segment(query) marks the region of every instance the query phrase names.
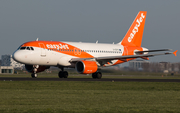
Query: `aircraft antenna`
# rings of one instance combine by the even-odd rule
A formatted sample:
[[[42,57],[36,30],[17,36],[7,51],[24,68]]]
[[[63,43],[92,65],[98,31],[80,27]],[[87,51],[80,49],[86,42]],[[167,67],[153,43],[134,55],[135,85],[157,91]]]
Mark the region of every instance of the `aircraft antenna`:
[[[35,40],[38,41],[38,38]]]
[[[98,41],[98,39],[96,42],[97,45]]]

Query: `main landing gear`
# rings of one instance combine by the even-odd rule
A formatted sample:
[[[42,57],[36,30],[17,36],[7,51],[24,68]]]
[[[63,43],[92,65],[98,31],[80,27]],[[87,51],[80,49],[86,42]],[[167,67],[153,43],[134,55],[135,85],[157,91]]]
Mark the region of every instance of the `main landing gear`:
[[[65,69],[62,67],[61,68],[61,72],[60,70],[58,74],[59,78],[68,78],[68,72],[63,70]],[[94,72],[96,73],[92,73],[92,78],[95,79],[101,79],[102,77],[102,73],[100,72]]]
[[[95,79],[101,79],[102,75],[102,73],[100,72],[94,72],[96,73],[92,73],[92,78]]]
[[[66,71],[60,71],[58,74],[59,78],[68,78],[68,72]]]
[[[58,74],[59,78],[68,78],[68,72],[66,71],[64,71],[64,68],[61,68],[62,72],[61,70]]]

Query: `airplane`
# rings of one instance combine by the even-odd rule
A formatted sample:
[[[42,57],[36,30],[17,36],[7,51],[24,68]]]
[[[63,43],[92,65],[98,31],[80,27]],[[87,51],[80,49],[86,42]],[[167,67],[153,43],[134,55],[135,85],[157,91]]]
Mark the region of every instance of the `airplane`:
[[[176,56],[177,49],[175,52],[166,52],[153,54],[150,52],[169,51],[172,49],[166,49],[150,50],[141,46],[142,39],[146,16],[147,11],[139,11],[136,17],[122,41],[116,44],[100,43],[96,42],[96,43],[71,42],[53,41],[39,41],[38,39],[34,41],[27,42],[23,44],[14,52],[12,56],[15,61],[25,64],[26,70],[31,73],[32,78],[36,78],[38,73],[50,68],[50,66],[55,66],[61,69],[58,74],[59,78],[68,78],[68,72],[63,70],[66,68],[75,68],[78,73],[83,74],[92,74],[92,78],[96,79],[100,79],[102,77],[102,73],[98,70],[104,67],[112,66],[133,60],[137,58],[141,58],[147,60],[151,57],[159,55],[173,54]]]

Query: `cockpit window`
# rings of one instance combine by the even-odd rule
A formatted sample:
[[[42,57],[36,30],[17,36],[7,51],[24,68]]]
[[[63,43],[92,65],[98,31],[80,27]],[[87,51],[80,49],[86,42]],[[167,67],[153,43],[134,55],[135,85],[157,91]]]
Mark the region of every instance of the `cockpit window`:
[[[30,50],[30,48],[28,47],[25,49]]]
[[[19,50],[20,49],[22,45],[20,46],[19,46],[17,50]]]
[[[33,52],[34,48],[32,47],[20,47],[20,50],[32,50]]]
[[[35,48],[31,47],[30,46],[31,50],[35,50],[33,49]]]
[[[20,50],[25,50],[27,48],[25,47],[21,47]]]

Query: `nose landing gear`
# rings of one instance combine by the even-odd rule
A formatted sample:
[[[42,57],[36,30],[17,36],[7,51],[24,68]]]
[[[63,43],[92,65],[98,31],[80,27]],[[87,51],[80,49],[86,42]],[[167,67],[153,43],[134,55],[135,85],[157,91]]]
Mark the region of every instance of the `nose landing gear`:
[[[37,78],[37,73],[32,73],[31,76],[33,78]]]
[[[39,67],[39,65],[33,65],[33,73],[31,75],[32,78],[37,78],[38,74],[37,76],[37,70]]]

